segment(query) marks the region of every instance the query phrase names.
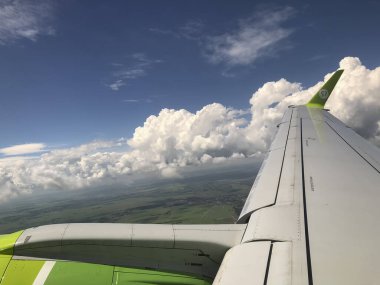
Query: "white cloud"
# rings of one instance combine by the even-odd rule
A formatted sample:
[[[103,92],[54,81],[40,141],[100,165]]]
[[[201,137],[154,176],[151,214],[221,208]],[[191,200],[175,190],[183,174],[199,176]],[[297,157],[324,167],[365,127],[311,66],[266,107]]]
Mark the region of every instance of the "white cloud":
[[[25,144],[15,145],[3,148],[0,149],[0,153],[7,156],[14,155],[31,154],[45,151],[46,145],[42,143],[31,143],[29,144]]]
[[[54,28],[50,25],[52,13],[52,6],[49,1],[45,1],[39,0],[35,1],[19,0],[0,0],[0,44],[5,45],[20,39],[26,39],[36,41],[39,36],[46,35],[50,35],[54,34]]]
[[[327,108],[330,108],[333,114],[353,128],[363,136],[371,140],[380,146],[380,141],[376,135],[379,135],[380,131],[379,125],[380,121],[380,66],[373,70],[369,70],[360,62],[359,58],[351,57],[345,57],[340,63],[340,68],[346,69],[341,79],[341,83],[336,86],[336,95],[331,98],[327,104]]]
[[[129,58],[133,60],[132,64],[128,65],[121,63],[112,63],[112,66],[116,69],[112,75],[112,82],[108,84],[108,87],[114,91],[118,91],[121,87],[126,85],[128,81],[136,79],[147,75],[147,71],[152,68],[155,64],[163,62],[158,59],[150,59],[143,53],[134,53]]]
[[[162,176],[168,178],[179,178],[182,176],[178,173],[178,169],[174,167],[166,167],[168,168],[163,168],[161,172]]]
[[[38,158],[27,160],[23,158],[8,160],[0,160],[0,201],[38,190],[49,189],[69,190],[102,185],[106,186],[118,182],[123,183],[133,178],[135,174],[146,173],[150,171],[160,172],[163,177],[178,177],[181,173],[181,166],[211,164],[255,155],[267,149],[284,112],[290,104],[304,104],[324,83],[320,82],[305,90],[300,83],[292,83],[284,79],[266,83],[253,94],[250,101],[251,107],[248,113],[224,106],[217,103],[211,104],[194,113],[184,110],[163,109],[158,115],[153,115],[146,119],[144,125],[136,128],[133,137],[128,140],[94,142],[73,148],[59,149],[43,154]],[[372,70],[366,68],[358,58],[346,57],[340,63],[340,68],[346,69],[327,105],[333,114],[375,143],[380,145],[380,67]],[[329,73],[325,77],[326,81],[333,73]]]
[[[283,9],[271,10],[261,10],[256,12],[253,18],[241,20],[238,27],[235,31],[216,36],[210,36],[206,41],[206,55],[211,62],[216,63],[225,63],[230,66],[235,65],[246,65],[251,64],[261,57],[273,54],[279,48],[279,44],[291,34],[292,30],[283,26],[284,22],[290,18],[294,13],[294,8],[287,7]]]
[[[117,91],[123,86],[126,84],[122,81],[124,80],[119,79],[115,81],[110,84],[109,85],[109,86],[112,90]]]

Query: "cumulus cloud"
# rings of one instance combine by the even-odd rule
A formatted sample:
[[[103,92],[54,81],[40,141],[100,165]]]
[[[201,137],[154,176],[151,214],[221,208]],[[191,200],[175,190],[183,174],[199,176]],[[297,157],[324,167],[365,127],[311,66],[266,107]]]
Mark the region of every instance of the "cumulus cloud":
[[[0,153],[7,156],[14,155],[30,154],[37,153],[45,151],[44,148],[45,150],[46,145],[42,143],[31,143],[29,144],[23,144],[15,145],[3,148],[0,149]]]
[[[341,80],[342,82],[337,85],[335,95],[328,101],[327,106],[333,114],[346,123],[364,137],[374,142],[375,144],[380,145],[379,135],[380,131],[379,125],[380,121],[380,66],[371,71],[365,67],[358,58],[350,57],[346,57],[340,63],[340,68],[345,69],[345,73]]]
[[[52,13],[52,6],[50,1],[45,1],[39,0],[35,1],[19,0],[0,0],[0,44],[5,45],[20,39],[26,39],[36,41],[39,36],[46,35],[53,35],[55,31],[53,27],[50,25]]]
[[[272,10],[259,10],[253,17],[246,19],[240,21],[239,26],[235,31],[226,33],[221,35],[213,36],[208,37],[206,41],[206,55],[211,62],[216,63],[225,63],[228,65],[246,65],[251,64],[261,57],[274,53],[278,48],[278,44],[285,39],[292,33],[292,29],[282,26],[294,13],[294,9],[290,7],[286,7],[282,9]]]
[[[253,94],[250,100],[250,109],[244,111],[226,107],[217,103],[211,104],[194,113],[184,110],[163,109],[159,114],[148,117],[143,126],[137,127],[132,138],[113,141],[99,141],[72,148],[54,150],[43,154],[39,158],[29,159],[24,158],[8,160],[0,159],[0,200],[4,200],[37,190],[45,190],[54,189],[63,190],[104,185],[111,185],[116,182],[126,181],[138,173],[157,172],[166,177],[178,177],[181,173],[181,167],[189,165],[204,165],[257,155],[267,150],[283,114],[289,105],[304,104],[323,85],[322,81],[306,89],[299,83],[290,82],[285,79],[280,80],[266,83]],[[327,106],[331,112],[366,138],[380,146],[380,67],[371,70],[365,67],[358,58],[346,57],[340,63],[340,68],[346,69]],[[326,81],[333,73],[329,73],[325,77]]]

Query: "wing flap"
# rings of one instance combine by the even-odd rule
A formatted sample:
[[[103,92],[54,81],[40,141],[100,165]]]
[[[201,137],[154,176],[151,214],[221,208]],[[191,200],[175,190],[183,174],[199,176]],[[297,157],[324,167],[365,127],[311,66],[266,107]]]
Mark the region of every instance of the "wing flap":
[[[267,280],[266,285],[279,285],[277,284],[286,285],[290,285],[292,281],[292,242],[276,242],[272,244],[271,258],[269,265],[268,277]]]
[[[230,249],[226,254],[222,264],[219,269],[218,273],[214,280],[213,285],[229,285],[233,284],[246,285],[266,285],[271,284],[276,285],[278,284],[287,285],[291,284],[292,278],[292,242],[279,242],[261,241],[259,242],[244,243]]]
[[[243,285],[247,284],[254,285],[263,285],[265,281],[266,277],[267,266],[269,259],[271,248],[271,242],[267,241],[268,242],[260,242],[240,244],[232,248],[227,252],[219,269],[218,273],[213,282],[214,285],[225,285],[236,284]]]
[[[238,223],[244,223],[252,212],[261,208],[272,205],[276,203],[281,176],[287,145],[289,134],[294,135],[293,131],[290,133],[293,108],[289,108],[283,118],[283,120],[279,126],[279,129],[271,146],[266,158],[263,163],[253,185],[243,208],[239,218]]]

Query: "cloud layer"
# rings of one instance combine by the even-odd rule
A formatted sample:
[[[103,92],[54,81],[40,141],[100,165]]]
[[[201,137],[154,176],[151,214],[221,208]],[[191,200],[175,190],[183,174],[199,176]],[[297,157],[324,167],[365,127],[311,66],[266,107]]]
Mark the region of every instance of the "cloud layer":
[[[292,83],[284,79],[280,80],[266,83],[253,94],[250,103],[250,109],[244,111],[226,107],[217,103],[210,104],[195,113],[184,110],[163,109],[158,115],[153,115],[147,118],[143,126],[136,128],[133,137],[128,140],[122,139],[115,141],[94,142],[73,148],[53,150],[35,159],[0,160],[0,201],[38,190],[56,189],[60,190],[77,189],[94,186],[111,185],[116,182],[126,182],[136,174],[150,172],[157,172],[166,177],[177,177],[182,166],[222,162],[226,160],[253,156],[267,149],[276,130],[276,125],[280,120],[288,105],[305,103],[324,83],[320,82],[305,90],[300,83]],[[333,114],[367,138],[380,146],[380,67],[371,70],[362,65],[358,58],[346,57],[340,63],[340,68],[344,68],[345,72],[327,106]],[[326,81],[333,73],[329,73],[325,77]],[[129,150],[125,151],[126,146]]]
[[[20,39],[26,39],[36,41],[39,36],[46,35],[54,35],[54,28],[50,25],[52,12],[52,6],[49,1],[35,0],[37,1],[17,0],[0,0],[0,44],[5,45]]]

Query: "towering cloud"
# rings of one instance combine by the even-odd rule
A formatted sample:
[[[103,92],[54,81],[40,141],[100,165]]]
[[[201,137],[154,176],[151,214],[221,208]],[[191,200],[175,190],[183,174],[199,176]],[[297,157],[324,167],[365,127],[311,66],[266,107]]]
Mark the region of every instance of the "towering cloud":
[[[159,114],[148,117],[143,126],[136,128],[133,137],[128,140],[94,142],[74,148],[55,150],[32,159],[0,159],[0,201],[26,193],[31,193],[37,189],[77,189],[97,185],[109,185],[118,181],[125,181],[134,174],[151,171],[157,171],[166,177],[174,177],[178,175],[178,169],[183,166],[216,163],[226,160],[247,157],[266,150],[276,130],[276,125],[280,120],[288,105],[305,103],[321,86],[322,82],[304,90],[300,83],[292,83],[284,79],[266,83],[252,95],[249,111],[236,110],[217,103],[210,104],[195,113],[184,110],[163,109]],[[327,106],[333,114],[362,135],[376,144],[380,146],[380,67],[371,70],[362,65],[358,58],[346,57],[340,63],[340,68],[344,68],[345,72]],[[116,151],[118,146],[129,147],[128,151]],[[329,73],[325,76],[326,81],[333,73]]]

